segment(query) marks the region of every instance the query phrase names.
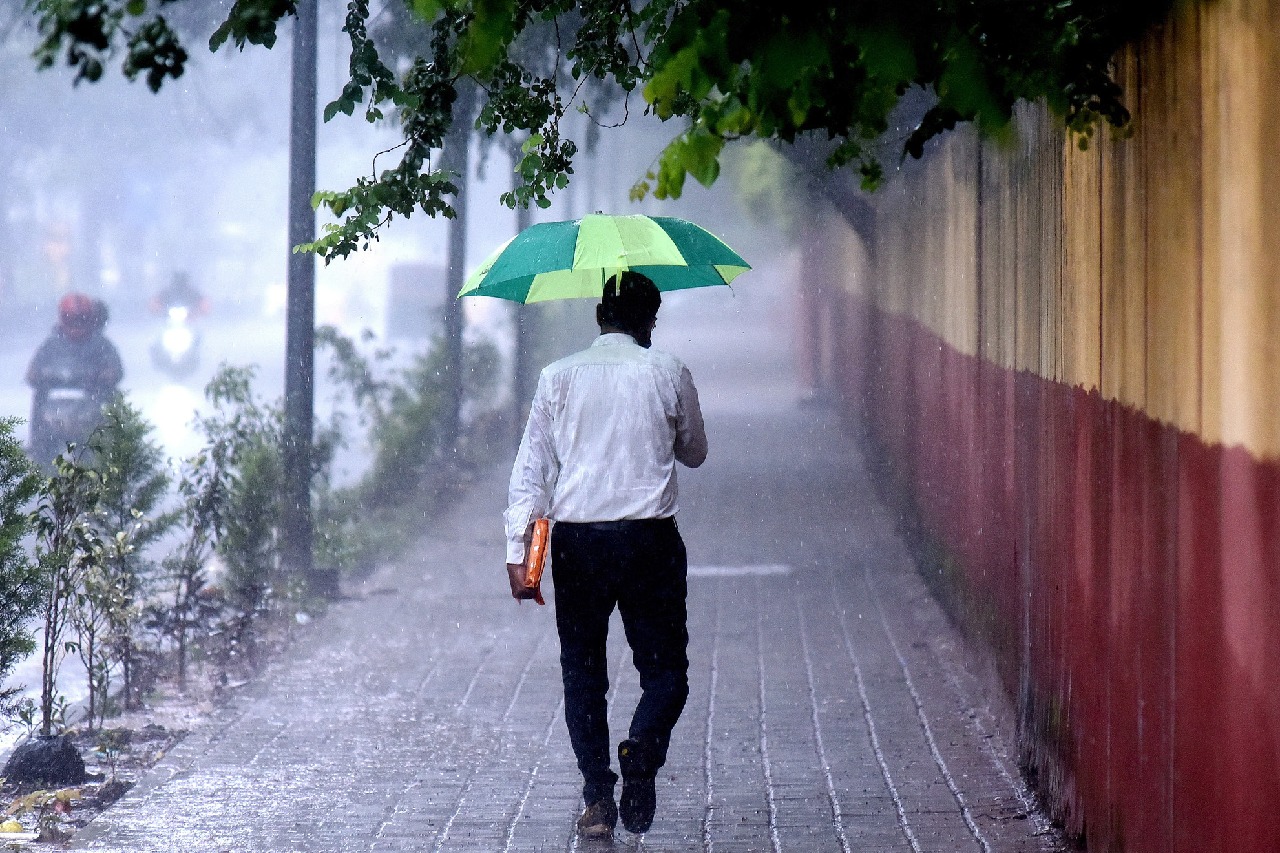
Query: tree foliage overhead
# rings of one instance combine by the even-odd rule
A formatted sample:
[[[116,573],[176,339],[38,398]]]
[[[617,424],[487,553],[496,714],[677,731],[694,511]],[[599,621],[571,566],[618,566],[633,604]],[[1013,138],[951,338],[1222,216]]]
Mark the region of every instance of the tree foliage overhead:
[[[857,169],[867,189],[881,181],[880,140],[901,97],[915,87],[933,93],[932,105],[902,145],[900,156],[920,157],[928,140],[963,122],[973,122],[990,135],[1007,129],[1017,100],[1044,101],[1083,145],[1103,123],[1122,128],[1130,119],[1110,70],[1113,53],[1166,13],[1173,0],[897,0],[762,2],[755,0],[382,0],[388,8],[371,9],[371,0],[348,0],[343,28],[351,43],[350,81],[324,112],[326,120],[361,109],[369,122],[395,115],[404,133],[399,163],[369,175],[345,191],[317,193],[316,202],[339,218],[311,248],[331,260],[365,246],[395,214],[454,215],[448,199],[457,189],[432,158],[455,121],[470,122],[487,134],[509,133],[525,139],[516,171],[521,183],[503,198],[510,205],[548,205],[548,194],[567,184],[579,146],[562,133],[562,118],[574,109],[607,126],[611,102],[622,99],[622,117],[642,108],[679,128],[650,171],[633,187],[633,196],[678,197],[688,176],[707,186],[717,179],[725,142],[744,137],[790,142],[807,135],[829,140],[828,166]],[[35,57],[45,66],[62,59],[76,67],[80,79],[97,80],[108,57],[120,53],[123,74],[144,77],[153,89],[182,74],[187,53],[164,16],[167,7],[201,0],[30,0],[42,35]],[[297,0],[235,0],[209,46],[274,45],[282,20],[295,13]],[[392,7],[409,23],[397,31],[395,59],[383,59],[370,20]],[[473,87],[481,93],[477,110],[460,108],[472,99],[458,95]]]

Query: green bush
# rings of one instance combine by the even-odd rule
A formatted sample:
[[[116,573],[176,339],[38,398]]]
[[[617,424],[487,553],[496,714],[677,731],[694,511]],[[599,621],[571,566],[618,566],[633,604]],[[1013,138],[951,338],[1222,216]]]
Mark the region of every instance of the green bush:
[[[367,563],[400,549],[423,515],[457,486],[465,470],[482,461],[485,442],[474,439],[482,433],[487,440],[492,412],[486,405],[500,379],[500,358],[495,346],[486,342],[470,344],[463,351],[463,412],[468,424],[455,447],[445,434],[448,387],[443,340],[437,339],[428,350],[413,357],[409,365],[380,378],[373,362],[385,360],[388,353],[381,350],[372,361],[361,354],[352,341],[329,326],[317,329],[317,345],[330,351],[329,378],[357,409],[361,423],[368,427],[371,461],[360,481],[351,487],[333,490],[324,467],[315,482],[317,562],[344,568]],[[331,459],[335,446],[342,446],[333,436],[346,436],[340,415],[317,435],[317,459]]]
[[[27,507],[39,491],[40,478],[13,433],[15,418],[0,419],[0,683],[4,682],[16,664],[34,650],[34,641],[29,628],[29,621],[37,612],[43,589],[39,567],[31,560],[22,540],[32,527]],[[0,713],[13,714],[12,702],[20,687],[0,689]]]
[[[259,619],[272,608],[279,572],[277,540],[284,476],[282,446],[282,413],[279,406],[265,403],[252,392],[253,368],[223,366],[207,386],[206,394],[214,413],[199,419],[198,426],[205,438],[207,451],[220,460],[224,483],[214,547],[225,569],[210,597],[218,612],[210,627],[208,650],[221,668],[224,679],[229,666],[252,654]]]
[[[91,514],[97,505],[101,487],[100,475],[82,461],[73,446],[54,460],[55,473],[46,480],[32,518],[36,534],[35,560],[40,572],[41,594],[40,612],[42,637],[41,735],[54,734],[56,712],[60,699],[57,689],[57,675],[66,652],[78,648],[78,643],[63,640],[83,597],[85,575],[96,570],[103,550],[101,541],[91,521]]]
[[[94,468],[103,480],[92,521],[104,546],[99,569],[86,577],[86,624],[92,626],[95,618],[101,620],[103,648],[96,665],[86,651],[88,637],[81,637],[81,655],[90,674],[90,720],[94,711],[105,714],[111,669],[118,663],[123,682],[122,695],[126,708],[135,706],[140,697],[135,682],[139,660],[145,653],[140,635],[142,605],[156,592],[159,567],[150,553],[156,543],[171,530],[179,518],[176,510],[161,511],[172,480],[162,449],[152,440],[153,428],[123,396],[118,396],[104,408],[102,424],[90,439]],[[101,672],[95,677],[95,665]]]
[[[176,547],[162,560],[159,597],[144,608],[145,625],[173,642],[179,688],[185,688],[192,635],[211,620],[215,612],[205,593],[208,583],[207,568],[216,543],[224,528],[224,517],[231,484],[229,449],[222,441],[207,445],[183,462],[178,483],[180,502],[177,510],[180,535]]]

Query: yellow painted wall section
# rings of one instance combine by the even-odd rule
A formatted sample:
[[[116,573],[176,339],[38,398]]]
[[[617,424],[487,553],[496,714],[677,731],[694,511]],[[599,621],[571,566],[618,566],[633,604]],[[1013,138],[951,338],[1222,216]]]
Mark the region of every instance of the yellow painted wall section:
[[[1141,138],[1116,139],[1105,132],[1096,148],[1101,161],[1101,218],[1103,239],[1101,256],[1102,330],[1101,348],[1102,390],[1103,396],[1143,410],[1146,400],[1146,332],[1145,247],[1147,223],[1142,195],[1147,175],[1141,157]],[[1118,57],[1116,75],[1134,112],[1141,110],[1138,76],[1139,60],[1131,52]]]
[[[1013,142],[979,144],[972,130],[961,129],[934,143],[924,163],[912,164],[876,197],[880,225],[872,290],[879,308],[912,316],[964,353],[1093,391],[1214,443],[1243,446],[1259,458],[1280,458],[1280,169],[1280,13],[1280,0],[1218,0],[1179,6],[1174,16],[1116,59],[1116,72],[1135,117],[1131,135],[1122,139],[1104,128],[1082,153],[1039,106],[1018,110]]]
[[[1092,152],[1083,152],[1068,142],[1064,150],[1062,273],[1059,285],[1061,294],[1061,314],[1058,319],[1056,332],[1060,339],[1061,367],[1050,378],[1069,385],[1078,385],[1090,391],[1101,389],[1101,234],[1100,187],[1101,173],[1099,158]]]
[[[1140,99],[1142,130],[1132,141],[1149,177],[1144,192],[1146,220],[1149,226],[1144,233],[1146,256],[1146,412],[1154,418],[1200,434],[1202,426],[1200,397],[1203,386],[1200,355],[1201,251],[1200,226],[1201,188],[1199,20],[1195,14],[1179,16],[1154,33],[1145,47],[1147,67],[1158,71],[1142,75]]]
[[[1016,233],[1013,223],[1015,204],[1016,159],[993,149],[983,153],[980,183],[980,215],[983,244],[982,298],[980,306],[982,337],[981,355],[996,364],[1012,366],[1015,360],[1016,328],[1016,288],[1014,284],[1020,260],[1017,256]]]
[[[944,231],[944,242],[939,263],[948,271],[951,282],[946,289],[946,299],[940,326],[946,340],[966,355],[974,355],[978,352],[980,330],[978,308],[979,292],[977,238],[977,203],[976,184],[978,163],[971,146],[950,145],[946,150],[946,192],[943,201],[951,226]]]
[[[1205,433],[1210,439],[1243,446],[1269,456],[1280,456],[1280,277],[1277,273],[1280,240],[1280,178],[1276,166],[1280,100],[1280,3],[1219,0],[1201,7],[1202,50],[1209,59],[1203,81],[1204,269]]]

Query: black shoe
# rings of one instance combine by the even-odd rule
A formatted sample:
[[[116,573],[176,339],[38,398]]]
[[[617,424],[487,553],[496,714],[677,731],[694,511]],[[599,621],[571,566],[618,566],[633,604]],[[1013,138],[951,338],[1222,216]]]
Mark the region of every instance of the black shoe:
[[[644,759],[641,746],[636,741],[629,739],[619,744],[618,752],[623,784],[620,803],[620,812],[624,828],[635,834],[642,834],[648,831],[652,823],[656,806],[655,774]]]
[[[611,795],[586,806],[582,814],[577,821],[577,830],[580,835],[589,838],[604,838],[612,836],[615,827],[618,819],[618,808]]]

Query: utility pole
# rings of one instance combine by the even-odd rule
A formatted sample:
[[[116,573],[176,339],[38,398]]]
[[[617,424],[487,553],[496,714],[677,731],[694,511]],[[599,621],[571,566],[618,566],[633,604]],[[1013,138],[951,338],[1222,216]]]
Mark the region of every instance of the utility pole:
[[[469,150],[472,132],[475,95],[474,85],[464,79],[458,82],[457,97],[452,107],[453,119],[444,144],[442,168],[455,174],[453,180],[457,190],[453,203],[456,216],[449,222],[448,265],[445,278],[444,323],[446,353],[447,388],[445,419],[443,429],[446,449],[451,450],[456,447],[461,432],[461,410],[463,394],[462,359],[463,314],[461,304],[457,296],[464,283],[465,274],[467,231],[467,187],[470,164]]]
[[[530,385],[533,342],[535,338],[535,319],[530,305],[517,303],[513,306],[515,329],[515,345],[513,361],[513,396],[512,415],[514,431],[514,440],[517,447],[522,438],[528,406],[532,396]],[[516,234],[523,232],[531,224],[531,213],[529,207],[516,205]],[[521,184],[521,179],[515,169],[513,164],[512,191]],[[520,147],[512,145],[513,161],[519,161]]]
[[[313,524],[311,498],[314,389],[314,318],[315,256],[310,253],[295,253],[292,248],[315,239],[315,214],[311,204],[316,181],[317,91],[317,0],[298,0],[292,48],[290,152],[289,162],[287,299],[284,432],[283,438],[284,490],[280,536],[282,565],[286,577],[301,581],[314,593],[332,597],[337,591],[336,572],[319,579],[313,563]]]

